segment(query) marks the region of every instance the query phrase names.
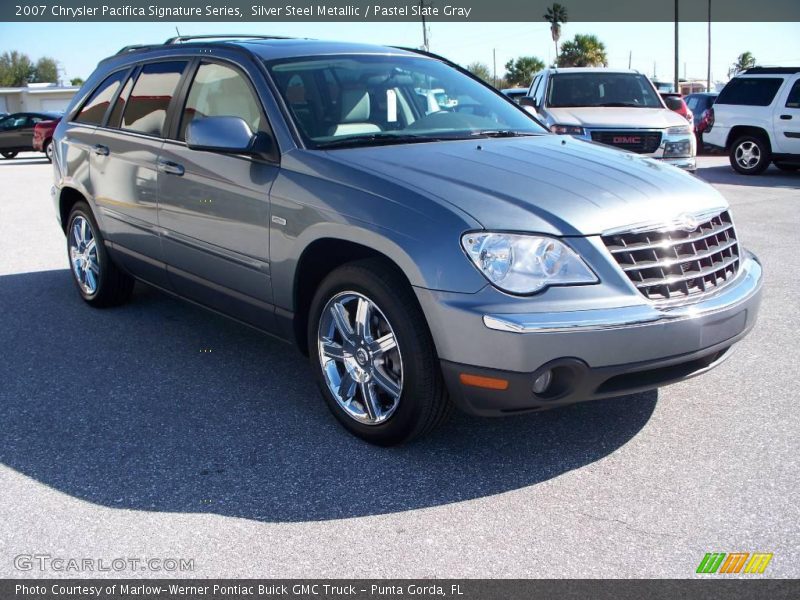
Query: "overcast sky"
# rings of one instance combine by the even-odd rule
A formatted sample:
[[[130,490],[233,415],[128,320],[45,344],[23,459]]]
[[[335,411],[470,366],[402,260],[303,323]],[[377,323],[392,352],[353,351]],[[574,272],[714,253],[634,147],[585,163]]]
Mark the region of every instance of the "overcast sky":
[[[21,23],[0,23],[0,52],[14,49],[25,52],[35,59],[44,55],[54,56],[61,64],[67,80],[73,77],[87,78],[100,59],[117,51],[122,45],[161,41],[175,34],[176,25],[182,34],[199,33],[262,33],[418,47],[422,42],[421,23],[295,23]],[[463,65],[479,60],[492,67],[493,49],[496,49],[498,77],[509,58],[522,55],[535,55],[550,63],[554,52],[548,24],[544,21],[529,23],[429,23],[431,50]],[[605,43],[611,67],[627,67],[630,52],[632,67],[653,76],[654,64],[660,79],[672,80],[673,25],[669,23],[569,23],[563,27],[562,41],[578,33],[594,33]],[[728,67],[742,51],[751,51],[762,65],[800,66],[800,23],[718,23],[712,25],[712,72],[714,80],[725,80]],[[706,78],[706,23],[682,23],[681,27],[680,62],[681,78],[685,73],[690,78]]]

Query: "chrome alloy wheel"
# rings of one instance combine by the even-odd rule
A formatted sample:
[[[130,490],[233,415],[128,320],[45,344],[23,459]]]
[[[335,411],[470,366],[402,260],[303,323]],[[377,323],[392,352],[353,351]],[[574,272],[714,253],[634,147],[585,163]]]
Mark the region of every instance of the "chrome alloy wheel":
[[[54,150],[53,143],[52,141],[46,145],[45,150],[45,154],[47,158],[51,163],[53,159]]]
[[[398,407],[403,387],[403,370],[402,359],[394,331],[384,314],[372,300],[357,292],[345,291],[337,294],[328,301],[321,314],[318,331],[318,350],[320,362],[327,387],[346,414],[360,423],[367,425],[378,425],[388,420]]]
[[[740,166],[744,169],[751,169],[757,165],[761,158],[761,150],[757,144],[748,140],[738,145],[735,151],[735,159]]]
[[[69,255],[74,276],[85,294],[92,295],[97,291],[100,271],[98,254],[93,230],[89,221],[81,215],[77,215],[72,222],[69,238]]]

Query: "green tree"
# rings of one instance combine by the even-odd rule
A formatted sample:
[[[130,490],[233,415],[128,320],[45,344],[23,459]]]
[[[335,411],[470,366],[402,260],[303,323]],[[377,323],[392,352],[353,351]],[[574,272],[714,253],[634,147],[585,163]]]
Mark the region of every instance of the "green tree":
[[[563,67],[592,67],[607,66],[608,62],[605,45],[595,35],[583,34],[576,34],[574,38],[564,43],[561,47],[561,52],[558,62],[558,66]]]
[[[75,77],[70,80],[70,85],[75,86],[82,86],[84,82],[84,79],[80,77]]]
[[[729,77],[733,77],[743,71],[756,66],[756,58],[749,50],[739,55],[735,63],[730,68],[728,72]]]
[[[490,84],[494,84],[492,74],[490,68],[485,64],[477,61],[467,65],[466,69],[471,73],[477,77]]]
[[[42,57],[37,61],[35,66],[34,81],[41,83],[54,83],[58,81],[58,64],[56,60],[50,57]]]
[[[505,78],[510,86],[517,86],[524,87],[530,84],[535,73],[543,69],[545,65],[543,61],[537,57],[533,56],[523,56],[508,61],[505,66],[506,72]]]
[[[568,23],[568,15],[565,7],[558,3],[554,3],[552,6],[548,7],[543,19],[550,23],[551,34],[555,47],[555,54],[554,63],[558,65],[559,49],[559,42],[561,35],[561,25]]]
[[[15,87],[23,86],[30,81],[34,81],[35,70],[35,66],[31,60],[26,54],[15,51],[8,51],[0,55],[0,86]]]

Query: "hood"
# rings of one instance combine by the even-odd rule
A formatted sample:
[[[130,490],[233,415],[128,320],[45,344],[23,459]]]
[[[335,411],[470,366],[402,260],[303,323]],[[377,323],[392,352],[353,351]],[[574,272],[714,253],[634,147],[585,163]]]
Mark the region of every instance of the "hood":
[[[329,159],[403,186],[414,194],[431,196],[458,207],[488,229],[538,232],[556,235],[592,235],[620,227],[672,220],[682,213],[697,213],[727,206],[727,202],[714,188],[680,169],[634,154],[564,136],[546,134],[534,137],[489,139],[332,150],[326,153]]]
[[[569,107],[565,108],[547,108],[552,124],[575,125],[590,128],[653,129],[661,129],[673,126],[686,125],[686,119],[665,108],[583,107]]]

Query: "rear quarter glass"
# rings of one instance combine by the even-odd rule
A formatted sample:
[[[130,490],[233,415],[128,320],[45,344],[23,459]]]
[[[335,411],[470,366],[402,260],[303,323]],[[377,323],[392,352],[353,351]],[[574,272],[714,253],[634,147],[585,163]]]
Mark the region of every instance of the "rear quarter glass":
[[[779,77],[774,78],[760,77],[738,77],[730,81],[718,96],[715,104],[730,105],[769,106],[774,99],[784,80]]]

